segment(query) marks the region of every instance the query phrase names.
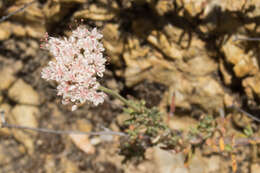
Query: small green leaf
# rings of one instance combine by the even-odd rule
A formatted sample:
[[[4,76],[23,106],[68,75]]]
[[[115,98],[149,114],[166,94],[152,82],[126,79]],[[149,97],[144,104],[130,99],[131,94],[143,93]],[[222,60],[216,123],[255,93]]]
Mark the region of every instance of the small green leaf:
[[[230,152],[231,150],[232,152],[232,146],[228,144],[225,145],[225,150]]]
[[[254,132],[253,131],[250,125],[248,125],[248,127],[247,125],[245,129],[244,127],[244,131],[245,135],[249,137],[253,135]]]

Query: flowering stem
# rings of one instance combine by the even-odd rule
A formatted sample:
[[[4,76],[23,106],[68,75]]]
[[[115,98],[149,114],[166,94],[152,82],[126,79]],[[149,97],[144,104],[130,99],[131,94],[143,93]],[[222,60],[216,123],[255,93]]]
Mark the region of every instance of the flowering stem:
[[[99,90],[100,90],[108,94],[109,94],[118,99],[126,105],[130,107],[135,110],[135,111],[140,112],[140,110],[135,104],[131,103],[126,99],[120,95],[120,94],[115,91],[105,87],[101,86],[100,85]]]
[[[80,131],[62,130],[58,130],[43,128],[37,128],[25,126],[16,125],[12,124],[8,124],[5,119],[4,111],[0,111],[0,120],[1,118],[0,128],[18,129],[25,130],[30,130],[45,133],[50,133],[59,135],[68,134],[72,134],[87,135],[98,136],[103,135],[107,135],[124,136],[128,136],[128,135],[122,132],[117,132],[108,130],[96,132],[84,132]]]

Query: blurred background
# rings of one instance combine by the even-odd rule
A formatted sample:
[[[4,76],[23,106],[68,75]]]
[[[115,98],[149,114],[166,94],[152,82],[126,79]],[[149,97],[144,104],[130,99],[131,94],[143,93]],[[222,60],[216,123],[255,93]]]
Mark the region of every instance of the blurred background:
[[[40,127],[54,129],[90,131],[101,131],[103,126],[114,131],[123,131],[122,123],[127,117],[122,111],[120,102],[109,97],[105,103],[97,107],[87,104],[82,105],[77,111],[71,113],[70,108],[61,104],[61,98],[56,96],[56,82],[47,82],[41,79],[41,70],[53,57],[49,52],[40,48],[41,40],[47,31],[50,36],[59,37],[68,36],[73,28],[81,24],[90,28],[97,27],[104,36],[103,42],[108,60],[107,70],[101,83],[105,86],[116,90],[126,97],[145,100],[148,107],[158,106],[165,119],[169,113],[173,95],[176,108],[174,115],[168,123],[171,128],[187,130],[197,125],[199,117],[206,115],[219,116],[219,110],[224,111],[226,117],[229,117],[227,133],[242,133],[244,128],[250,126],[256,135],[260,135],[259,124],[243,114],[228,109],[233,103],[237,106],[259,118],[260,81],[259,64],[259,41],[251,41],[241,40],[237,38],[255,38],[260,37],[260,0],[254,0],[73,0],[0,0],[0,109],[5,111],[6,118],[8,123],[33,127]],[[195,153],[187,168],[183,155],[160,149],[156,147],[147,149],[146,154],[146,159],[138,162],[132,161],[126,164],[121,163],[124,158],[118,154],[119,137],[105,142],[101,137],[91,137],[87,136],[78,138],[74,136],[48,134],[2,128],[0,132],[0,173],[9,173],[127,173],[226,173],[231,172],[231,159],[220,153],[213,152],[202,147],[196,149]],[[239,173],[260,173],[260,150],[258,145],[240,147],[237,157]]]

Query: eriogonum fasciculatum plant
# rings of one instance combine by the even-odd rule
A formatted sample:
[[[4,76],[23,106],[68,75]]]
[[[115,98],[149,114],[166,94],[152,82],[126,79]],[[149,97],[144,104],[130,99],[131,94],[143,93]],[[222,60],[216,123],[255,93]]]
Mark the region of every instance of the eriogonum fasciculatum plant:
[[[97,91],[100,85],[98,81],[97,82],[97,77],[102,77],[105,70],[105,66],[106,58],[103,57],[103,52],[104,50],[103,45],[100,41],[103,35],[99,33],[95,27],[91,32],[85,26],[78,26],[72,33],[68,38],[58,38],[50,37],[46,36],[44,47],[50,51],[53,56],[54,56],[55,60],[49,62],[48,66],[43,69],[41,74],[43,79],[50,80],[55,80],[58,84],[57,88],[58,94],[56,95],[62,96],[62,103],[67,104],[71,102],[73,105],[72,110],[76,109],[78,104],[83,102],[89,101],[96,105],[103,103],[106,94],[101,91]]]
[[[193,152],[192,148],[199,146],[204,143],[215,146],[217,140],[221,152],[228,151],[233,155],[235,143],[232,137],[231,146],[224,139],[224,134],[225,130],[224,125],[218,126],[216,121],[212,118],[204,117],[201,121],[199,125],[195,128],[186,132],[169,128],[162,118],[160,113],[156,107],[150,109],[145,106],[145,102],[140,102],[126,99],[113,90],[101,86],[97,80],[98,77],[102,77],[105,70],[105,66],[106,58],[103,57],[104,48],[100,40],[102,36],[95,27],[91,32],[83,26],[78,26],[68,38],[55,38],[46,36],[44,47],[49,50],[56,60],[50,61],[48,66],[42,70],[42,78],[49,80],[55,80],[58,84],[58,95],[62,96],[62,104],[73,103],[72,110],[77,109],[77,105],[88,101],[96,105],[104,102],[104,98],[109,94],[120,100],[126,106],[124,111],[129,114],[129,119],[124,121],[124,125],[129,128],[126,131],[126,140],[122,140],[120,147],[120,153],[126,156],[126,160],[135,157],[143,157],[147,147],[159,145],[163,148],[168,150],[172,150],[176,152],[185,151],[189,159]],[[215,132],[221,132],[222,136],[216,139]],[[4,124],[5,127],[18,127]],[[252,132],[247,130],[248,134],[252,135]],[[40,129],[39,131],[44,131]]]

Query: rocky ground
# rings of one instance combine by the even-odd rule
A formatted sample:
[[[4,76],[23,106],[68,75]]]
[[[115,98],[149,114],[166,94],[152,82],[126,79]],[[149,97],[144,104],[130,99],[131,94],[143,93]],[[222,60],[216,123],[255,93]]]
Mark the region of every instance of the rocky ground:
[[[160,110],[167,115],[171,102],[172,95],[175,95],[176,112],[174,117],[169,121],[170,128],[187,129],[196,125],[199,116],[211,114],[218,118],[220,109],[225,111],[225,115],[230,117],[229,130],[237,134],[243,132],[243,128],[250,125],[256,136],[260,135],[259,124],[243,114],[227,109],[234,103],[259,118],[260,84],[259,61],[259,42],[253,41],[236,40],[237,38],[260,37],[260,0],[252,0],[116,0],[37,0],[22,11],[15,14],[0,23],[0,109],[5,111],[8,123],[26,126],[56,129],[90,131],[99,131],[106,127],[119,132],[125,116],[122,112],[120,103],[112,98],[107,99],[104,104],[96,107],[87,104],[83,105],[75,112],[71,112],[70,108],[61,104],[61,99],[56,96],[56,84],[52,82],[47,82],[40,78],[41,69],[53,58],[48,52],[40,48],[41,39],[47,31],[51,36],[65,36],[69,34],[72,28],[81,23],[90,28],[97,26],[104,36],[103,41],[109,61],[105,75],[101,82],[106,86],[116,90],[128,98],[144,99],[149,107],[159,106]],[[230,157],[226,157],[219,153],[206,151],[203,147],[196,149],[195,154],[188,166],[184,164],[184,157],[181,153],[177,154],[157,148],[151,148],[146,151],[146,159],[138,163],[132,161],[126,164],[121,163],[124,158],[118,154],[119,139],[115,138],[111,141],[106,142],[100,137],[77,137],[70,135],[57,135],[2,128],[0,132],[0,172],[7,173],[13,172],[18,173],[76,173],[80,172],[97,173],[154,173],[226,173],[231,172],[231,164]],[[239,173],[260,173],[259,146],[252,146],[242,146],[237,157]],[[0,16],[5,16],[14,12],[32,0],[2,0],[0,4]]]

